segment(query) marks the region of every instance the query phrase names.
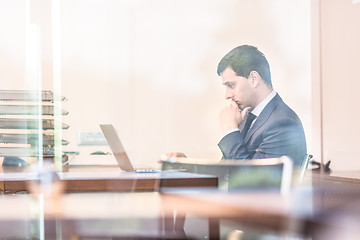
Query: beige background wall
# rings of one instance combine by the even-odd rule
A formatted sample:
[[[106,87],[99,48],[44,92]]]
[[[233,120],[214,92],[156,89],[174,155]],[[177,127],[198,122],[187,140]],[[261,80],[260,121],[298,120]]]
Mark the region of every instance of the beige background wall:
[[[360,101],[358,91],[360,87],[360,81],[358,72],[360,60],[360,4],[353,4],[351,0],[319,0],[320,11],[313,14],[319,16],[320,24],[320,46],[315,49],[320,51],[320,67],[322,80],[323,106],[323,153],[324,162],[331,160],[331,165],[333,170],[356,170],[360,169],[360,160],[359,162],[360,151],[359,142],[360,130],[359,126],[360,118],[359,110],[357,105]],[[314,78],[314,81],[319,81],[319,78]]]
[[[305,128],[310,152],[312,151],[311,126],[311,106],[310,1],[262,0],[227,1],[207,0],[186,1],[174,0],[140,0],[136,1],[96,0],[60,0],[60,29],[47,25],[52,21],[50,1],[29,1],[32,16],[29,20],[40,28],[41,50],[42,84],[44,88],[53,88],[53,77],[52,30],[59,34],[61,42],[61,93],[69,99],[62,106],[71,113],[63,119],[71,127],[62,134],[71,143],[63,150],[77,150],[84,156],[95,150],[108,150],[107,146],[77,146],[77,132],[99,132],[98,123],[113,123],[135,163],[153,164],[163,152],[182,151],[193,157],[221,158],[217,145],[221,135],[217,113],[224,103],[223,90],[216,72],[217,63],[230,49],[242,44],[256,45],[268,58],[272,71],[273,85],[287,103],[299,114]],[[1,89],[31,88],[31,84],[25,84],[26,1],[10,1],[0,0],[0,27],[3,31],[0,40],[0,65]]]

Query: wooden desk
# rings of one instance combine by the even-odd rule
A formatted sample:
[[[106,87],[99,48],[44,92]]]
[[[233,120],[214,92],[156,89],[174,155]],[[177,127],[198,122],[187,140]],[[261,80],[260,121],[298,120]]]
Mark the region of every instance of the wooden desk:
[[[320,188],[314,188],[312,186],[295,189],[290,193],[286,195],[268,192],[226,192],[202,191],[200,194],[195,191],[180,191],[169,193],[166,199],[169,201],[178,201],[176,212],[181,215],[186,216],[186,214],[201,216],[205,218],[209,218],[209,227],[210,239],[217,239],[220,237],[219,228],[219,220],[229,220],[234,222],[241,226],[241,230],[251,229],[253,231],[279,233],[283,236],[298,236],[301,238],[328,240],[343,239],[358,239],[360,232],[360,191],[353,187],[340,189],[332,187]]]
[[[148,238],[161,236],[165,235],[162,222],[164,218],[173,217],[173,212],[164,212],[162,199],[160,194],[156,192],[136,193],[114,193],[103,192],[99,193],[72,193],[63,195],[60,199],[44,199],[39,196],[29,194],[15,195],[5,195],[0,198],[0,239],[57,239],[56,236],[62,236],[58,239],[69,239],[75,236],[85,237],[87,236],[102,239],[115,236],[148,237]]]
[[[0,198],[0,238],[29,238],[41,233],[36,231],[36,225],[44,224],[46,240],[60,234],[65,239],[75,236],[104,238],[105,237],[122,237],[171,238],[180,237],[166,226],[166,221],[172,220],[174,209],[180,215],[190,214],[206,218],[241,217],[245,219],[251,217],[268,221],[276,222],[280,219],[288,219],[288,209],[286,204],[287,200],[276,194],[244,194],[226,195],[227,204],[224,204],[224,195],[211,193],[200,196],[196,194],[164,194],[156,192],[136,193],[103,193],[75,193],[65,194],[59,200],[44,199],[28,194],[12,196],[6,195]],[[263,198],[277,202],[278,209],[271,209],[264,207],[259,207],[258,203],[263,202]],[[217,235],[211,235],[212,239],[218,239]],[[219,231],[212,227],[212,233]]]
[[[0,197],[0,238],[10,238],[15,239],[35,238],[33,234],[42,234],[38,231],[43,224],[45,231],[45,239],[54,239],[54,235],[61,235],[64,240],[76,236],[102,238],[108,237],[157,238],[175,238],[180,236],[167,227],[166,221],[172,220],[174,210],[180,215],[184,216],[188,214],[211,219],[210,238],[215,239],[219,238],[218,219],[230,219],[263,232],[269,230],[281,233],[293,233],[303,236],[323,229],[322,233],[338,233],[357,237],[359,233],[359,221],[360,211],[352,211],[352,222],[330,212],[312,211],[314,195],[310,192],[282,195],[269,192],[230,193],[212,192],[198,192],[194,190],[190,191],[168,193],[150,192],[123,193],[117,192],[78,193],[66,193],[58,199],[45,199],[30,194],[16,195],[4,195]],[[313,237],[318,235],[309,235],[316,239],[357,239],[355,238],[321,238]]]
[[[158,189],[161,181],[161,187],[217,187],[217,178],[213,176],[183,172],[167,171],[155,173],[147,173],[125,172],[116,167],[71,167],[65,172],[60,172],[59,174],[60,180],[64,182],[66,187],[65,191],[153,191]],[[0,173],[0,179],[3,183],[3,190],[13,192],[28,190],[27,185],[29,182],[37,179],[36,173],[25,171],[21,172],[4,172]]]
[[[351,186],[355,186],[359,187],[360,185],[360,171],[335,171],[328,173],[320,174],[320,172],[315,172],[307,171],[305,175],[304,180],[306,183],[311,183],[314,185],[333,185],[337,186],[342,185]]]
[[[182,199],[166,194],[162,194],[158,192],[139,192],[133,193],[99,192],[97,193],[70,193],[62,195],[59,199],[43,198],[41,196],[28,194],[14,195],[5,195],[0,198],[0,238],[23,239],[41,239],[41,234],[45,234],[45,239],[55,239],[55,236],[62,236],[62,239],[69,239],[75,236],[104,239],[105,238],[119,237],[132,239],[143,238],[150,239],[177,238],[181,237],[168,226],[172,224],[175,209],[179,211],[178,214],[185,213],[191,213],[192,209],[206,209],[211,212],[216,211],[219,215],[223,212],[219,208],[215,209],[208,209],[207,205],[201,204],[194,206],[188,206],[181,203]],[[197,210],[193,213],[199,213]],[[209,216],[206,214],[201,216]],[[42,229],[46,232],[42,233]]]
[[[302,226],[306,223],[299,220],[302,218],[295,218],[294,215],[292,201],[291,197],[282,195],[278,193],[266,192],[251,192],[245,193],[217,192],[201,192],[201,194],[191,191],[185,191],[181,192],[171,193],[167,196],[166,201],[177,201],[176,211],[178,215],[182,216],[193,215],[209,219],[209,228],[208,230],[210,239],[219,239],[221,235],[219,225],[220,220],[230,220],[241,225],[241,231],[244,228],[250,228],[254,231],[269,232],[285,233],[290,231],[290,226]]]

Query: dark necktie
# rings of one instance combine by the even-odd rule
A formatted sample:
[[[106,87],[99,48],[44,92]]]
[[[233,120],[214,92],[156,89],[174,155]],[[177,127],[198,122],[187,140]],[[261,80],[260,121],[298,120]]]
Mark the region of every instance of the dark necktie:
[[[248,112],[248,114],[246,115],[248,115],[245,121],[245,124],[243,129],[241,133],[243,137],[244,139],[246,135],[251,125],[251,124],[256,117],[256,115],[255,115],[250,112]]]

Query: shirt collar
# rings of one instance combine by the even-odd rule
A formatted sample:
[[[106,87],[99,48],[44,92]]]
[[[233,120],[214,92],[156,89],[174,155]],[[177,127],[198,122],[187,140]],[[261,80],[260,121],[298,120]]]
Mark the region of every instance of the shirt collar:
[[[275,97],[276,93],[274,90],[273,90],[266,98],[251,111],[252,114],[256,115],[257,118],[263,110],[270,101]]]

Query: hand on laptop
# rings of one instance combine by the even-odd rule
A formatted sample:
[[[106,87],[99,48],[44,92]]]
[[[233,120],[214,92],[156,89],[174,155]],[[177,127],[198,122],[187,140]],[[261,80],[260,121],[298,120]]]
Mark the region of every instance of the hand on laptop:
[[[171,152],[169,153],[164,154],[159,158],[161,159],[157,162],[161,163],[163,161],[169,161],[170,159],[170,162],[172,158],[185,158],[187,157],[184,153],[180,152]]]

